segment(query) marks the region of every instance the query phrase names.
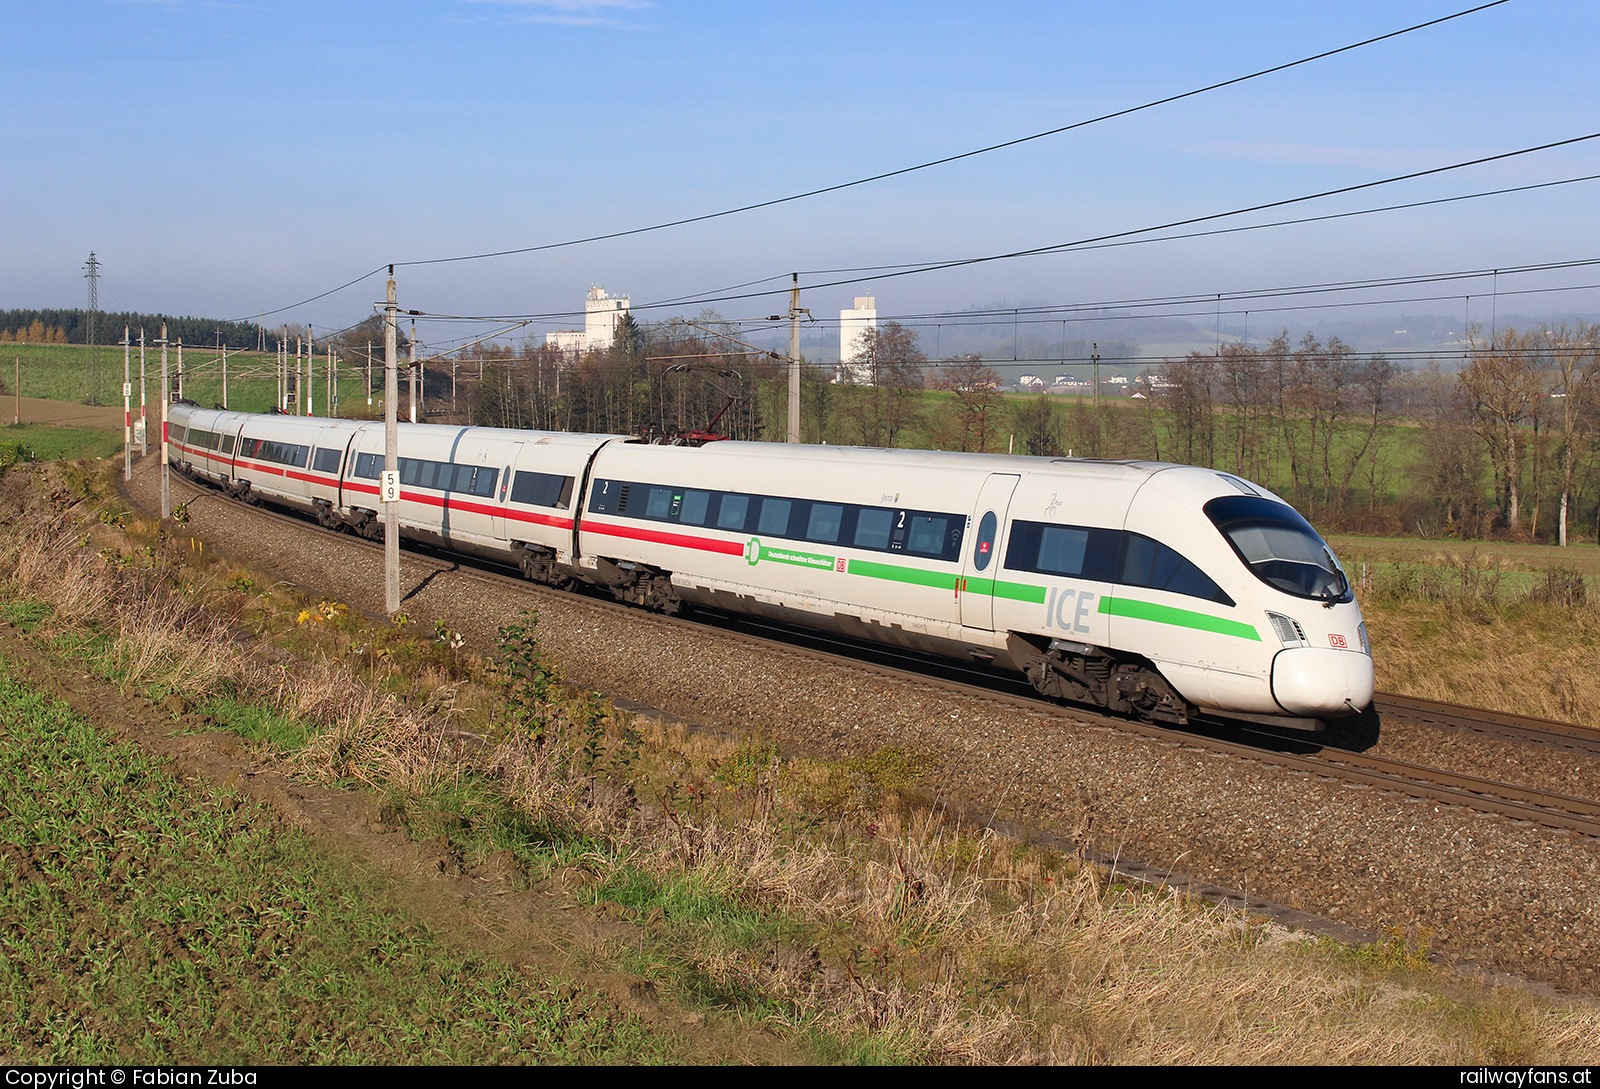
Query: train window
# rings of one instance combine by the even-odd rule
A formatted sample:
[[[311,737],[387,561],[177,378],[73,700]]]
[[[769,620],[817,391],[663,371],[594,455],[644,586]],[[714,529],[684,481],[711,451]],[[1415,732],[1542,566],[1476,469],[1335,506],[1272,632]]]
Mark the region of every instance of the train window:
[[[909,538],[906,547],[908,551],[933,555],[941,555],[944,551],[944,541],[948,518],[922,515],[914,515],[911,519]]]
[[[840,544],[879,551],[902,552],[958,563],[967,519],[956,514],[860,507],[855,505],[776,496],[755,496],[638,482],[596,480],[590,495],[590,512],[677,522],[684,525],[709,526],[728,532],[756,532],[764,536]],[[515,500],[524,502],[522,476],[519,472]],[[629,509],[630,490],[641,499]]]
[[[860,548],[879,550],[887,550],[894,519],[894,512],[888,510],[873,508],[864,508],[859,511],[853,545]]]
[[[318,472],[332,474],[338,474],[341,458],[341,451],[335,448],[316,448],[313,458],[313,468]]]
[[[359,453],[356,458],[353,476],[364,479],[378,479],[383,465],[383,456],[375,453]]]
[[[744,529],[747,520],[750,496],[726,494],[722,496],[717,519],[717,528],[738,532]]]
[[[222,453],[231,455],[234,449],[235,439],[234,435],[222,435],[220,449]]]
[[[701,525],[705,523],[711,493],[704,491],[690,490],[683,493],[680,510],[679,522],[686,524]]]
[[[1230,605],[1234,601],[1195,565],[1171,548],[1139,534],[1128,532],[1122,582],[1127,585],[1158,589]]]
[[[399,465],[400,478],[402,485],[412,487],[418,486],[423,468],[426,463],[419,459],[405,458],[399,458]]]
[[[994,545],[998,524],[994,511],[988,511],[982,517],[977,541],[974,548],[973,563],[976,570],[984,571],[993,557]]]
[[[168,442],[182,443],[185,439],[186,435],[186,430],[183,425],[169,422],[168,427]]]
[[[283,443],[264,439],[260,440],[246,440],[241,447],[241,454],[259,460],[305,468],[311,447],[304,445]],[[250,443],[254,443],[254,450],[250,449]]]
[[[808,540],[830,543],[838,542],[845,507],[841,505],[814,503],[811,506],[806,535]]]
[[[540,473],[518,471],[514,474],[510,497],[512,502],[523,504],[564,509],[568,506],[574,478]]]
[[[1089,535],[1088,529],[1060,526],[1045,526],[1042,530],[1036,567],[1041,572],[1070,576],[1082,576]]]
[[[765,498],[762,502],[757,532],[775,536],[787,536],[790,511],[792,506],[791,501],[785,499]]]
[[[645,516],[658,519],[668,519],[672,511],[674,495],[673,489],[662,487],[650,487]]]
[[[1228,496],[1209,501],[1203,509],[1254,575],[1264,582],[1289,594],[1331,602],[1352,600],[1351,586],[1329,547],[1303,517],[1286,504],[1258,497]]]
[[[1004,567],[1008,569],[1071,577],[1079,577],[1107,583],[1119,582],[1122,569],[1123,532],[1115,530],[1057,525],[1017,520],[1010,524]]]
[[[479,466],[471,482],[470,494],[481,497],[493,497],[500,469],[483,466]]]

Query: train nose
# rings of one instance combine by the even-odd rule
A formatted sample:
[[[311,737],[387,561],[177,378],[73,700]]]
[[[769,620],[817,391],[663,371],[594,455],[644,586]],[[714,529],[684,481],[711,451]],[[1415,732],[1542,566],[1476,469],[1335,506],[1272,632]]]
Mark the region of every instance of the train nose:
[[[1373,660],[1368,655],[1352,651],[1327,648],[1301,647],[1282,650],[1275,656],[1272,667],[1272,692],[1276,701],[1290,714],[1314,717],[1337,716],[1367,707],[1371,702],[1374,690]]]

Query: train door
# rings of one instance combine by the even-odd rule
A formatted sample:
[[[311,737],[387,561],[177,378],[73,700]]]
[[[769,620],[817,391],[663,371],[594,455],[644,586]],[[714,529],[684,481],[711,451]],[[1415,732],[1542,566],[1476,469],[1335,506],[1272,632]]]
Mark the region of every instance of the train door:
[[[506,516],[506,502],[512,482],[512,475],[521,456],[524,444],[520,442],[514,442],[506,453],[499,459],[504,463],[498,486],[495,491],[493,501],[492,531],[495,538],[500,541],[510,540]]]
[[[1011,498],[1020,480],[1018,474],[990,474],[981,487],[963,550],[961,576],[956,592],[960,607],[960,621],[964,626],[993,631],[994,588],[1000,571],[1000,561]]]

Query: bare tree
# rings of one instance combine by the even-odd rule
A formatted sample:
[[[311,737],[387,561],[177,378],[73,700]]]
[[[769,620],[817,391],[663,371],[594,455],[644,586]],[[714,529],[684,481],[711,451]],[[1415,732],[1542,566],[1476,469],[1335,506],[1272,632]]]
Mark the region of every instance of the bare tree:
[[[838,413],[854,433],[850,437],[861,445],[895,447],[908,430],[921,422],[919,395],[924,383],[923,371],[928,357],[918,349],[916,332],[892,321],[863,332],[858,351],[845,370],[848,375],[861,375],[864,381],[852,378],[848,396]]]
[[[1213,393],[1217,369],[1216,356],[1193,351],[1186,359],[1169,365],[1163,373],[1164,385],[1157,391],[1170,419],[1174,442],[1173,455],[1188,463],[1209,465],[1213,463],[1215,430],[1214,426]]]
[[[1388,393],[1396,372],[1396,367],[1382,355],[1376,355],[1367,361],[1355,375],[1360,394],[1366,399],[1367,425],[1358,445],[1349,457],[1341,488],[1341,495],[1348,494],[1354,474],[1364,459],[1367,465],[1368,505],[1369,513],[1375,509],[1383,443],[1380,425],[1382,414],[1387,409]]]
[[[953,447],[963,452],[987,452],[999,429],[1002,400],[999,390],[1000,378],[997,372],[985,365],[981,356],[969,353],[946,366],[936,384],[937,388],[948,391],[953,395],[953,405],[940,435],[944,448]]]
[[[1503,518],[1508,527],[1517,528],[1521,521],[1521,495],[1522,457],[1526,439],[1522,427],[1540,393],[1537,369],[1537,341],[1509,328],[1488,342],[1481,337],[1481,325],[1468,328],[1469,354],[1467,363],[1457,377],[1465,402],[1475,419],[1494,467]]]
[[[1266,364],[1259,352],[1240,344],[1227,344],[1222,350],[1218,365],[1218,396],[1229,408],[1230,414],[1224,417],[1225,438],[1232,450],[1232,469],[1236,474],[1253,479],[1264,478],[1265,437],[1261,427],[1261,416],[1268,409]]]
[[[1059,424],[1056,417],[1055,406],[1049,393],[1041,392],[1026,401],[1016,412],[1015,417],[1017,426],[1028,452],[1034,456],[1055,457],[1063,453]]]
[[[1546,335],[1547,346],[1553,358],[1554,376],[1553,397],[1560,399],[1561,453],[1561,474],[1558,521],[1559,546],[1567,547],[1570,500],[1573,487],[1580,424],[1586,420],[1593,401],[1597,368],[1600,364],[1600,326],[1581,323],[1573,330],[1564,326]]]

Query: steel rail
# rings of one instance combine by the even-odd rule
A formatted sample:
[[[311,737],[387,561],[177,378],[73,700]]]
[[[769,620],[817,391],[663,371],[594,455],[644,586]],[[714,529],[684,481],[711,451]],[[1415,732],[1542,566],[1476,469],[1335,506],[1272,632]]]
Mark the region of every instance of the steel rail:
[[[1387,715],[1454,729],[1462,729],[1549,746],[1600,754],[1600,731],[1579,725],[1546,719],[1458,705],[1423,698],[1378,691],[1374,701],[1380,715]]]

